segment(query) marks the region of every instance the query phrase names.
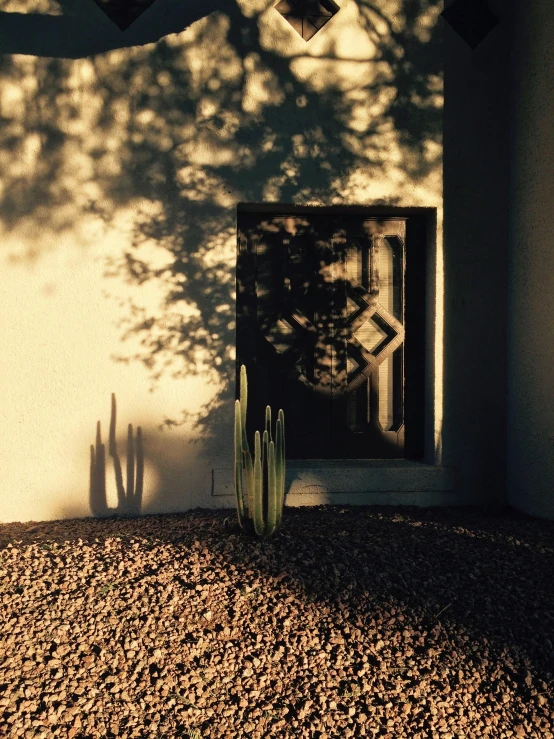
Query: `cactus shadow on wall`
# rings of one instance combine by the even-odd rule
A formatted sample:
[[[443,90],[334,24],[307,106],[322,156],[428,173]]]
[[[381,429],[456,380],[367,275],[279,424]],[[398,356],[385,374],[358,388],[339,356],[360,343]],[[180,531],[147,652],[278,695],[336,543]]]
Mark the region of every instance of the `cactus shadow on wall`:
[[[117,411],[115,394],[112,394],[111,413],[108,451],[113,463],[116,485],[118,503],[116,509],[108,508],[106,489],[106,450],[101,438],[101,422],[97,421],[96,444],[90,446],[90,476],[89,501],[92,514],[99,517],[112,515],[127,516],[135,516],[141,513],[144,479],[144,455],[142,433],[142,429],[138,426],[135,439],[131,423],[128,425],[126,471],[126,485],[124,483],[121,463],[117,448],[116,425],[116,415]]]

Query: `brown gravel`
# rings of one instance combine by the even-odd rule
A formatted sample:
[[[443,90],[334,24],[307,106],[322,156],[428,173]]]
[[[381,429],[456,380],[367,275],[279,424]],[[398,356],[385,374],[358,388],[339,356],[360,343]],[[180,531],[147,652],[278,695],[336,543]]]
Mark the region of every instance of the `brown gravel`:
[[[470,508],[360,507],[285,508],[283,528],[265,543],[233,533],[234,511],[196,510],[183,514],[124,519],[86,520],[0,525],[0,737],[96,737],[215,738],[308,737],[312,738],[385,737],[397,739],[553,738],[554,730],[554,524],[512,512]]]

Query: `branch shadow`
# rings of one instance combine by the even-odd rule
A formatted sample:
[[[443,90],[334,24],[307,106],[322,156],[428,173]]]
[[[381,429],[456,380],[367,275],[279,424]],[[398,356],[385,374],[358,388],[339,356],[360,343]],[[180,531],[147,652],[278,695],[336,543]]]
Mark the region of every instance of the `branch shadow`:
[[[225,7],[223,0],[192,0],[186,4],[173,0],[154,0],[158,7],[149,8],[123,33],[106,14],[92,2],[77,5],[69,0],[55,0],[64,14],[60,15],[50,15],[39,13],[0,12],[0,54],[19,54],[60,59],[79,59],[119,49],[155,43],[167,35],[179,33],[201,18]]]
[[[181,378],[215,372],[220,389],[195,418],[195,430],[208,458],[220,454],[220,428],[231,427],[235,377],[234,273],[237,202],[336,203],[356,201],[365,190],[352,183],[361,172],[371,187],[395,175],[406,185],[404,193],[371,200],[392,205],[407,197],[411,186],[441,168],[441,58],[436,52],[441,36],[440,0],[408,0],[395,18],[382,13],[378,3],[361,0],[355,5],[361,31],[375,46],[373,58],[347,58],[331,39],[316,68],[310,50],[284,53],[291,31],[277,14],[272,19],[276,42],[273,47],[263,38],[260,18],[271,6],[248,18],[237,4],[171,3],[168,15],[161,12],[166,6],[158,0],[124,33],[106,33],[106,19],[92,25],[85,40],[77,31],[87,20],[62,2],[63,16],[2,15],[0,76],[12,96],[1,110],[0,147],[5,173],[0,215],[8,232],[36,220],[55,238],[88,218],[100,219],[108,229],[121,208],[134,206],[133,246],[107,259],[105,275],[137,289],[137,297],[121,310],[121,342],[138,340],[139,350],[118,356],[120,361],[142,362],[154,385],[164,376]],[[141,288],[154,283],[164,292],[162,303],[155,312],[141,304]],[[33,263],[40,254],[32,250],[10,257]],[[185,408],[181,417],[166,419],[168,427],[191,420]],[[353,71],[351,83],[341,70],[343,64]],[[102,13],[91,2],[89,16]]]

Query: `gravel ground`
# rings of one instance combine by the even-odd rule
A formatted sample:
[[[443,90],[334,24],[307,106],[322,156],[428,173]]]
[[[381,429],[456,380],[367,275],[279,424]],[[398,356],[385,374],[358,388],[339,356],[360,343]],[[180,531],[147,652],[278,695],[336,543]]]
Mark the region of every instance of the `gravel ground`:
[[[213,738],[309,737],[315,739],[374,736],[395,739],[553,738],[554,729],[554,521],[543,521],[512,512],[470,508],[322,507],[285,509],[282,529],[264,543],[235,533],[235,511],[196,510],[183,514],[124,519],[86,520],[0,525],[0,736],[84,738],[94,737]]]

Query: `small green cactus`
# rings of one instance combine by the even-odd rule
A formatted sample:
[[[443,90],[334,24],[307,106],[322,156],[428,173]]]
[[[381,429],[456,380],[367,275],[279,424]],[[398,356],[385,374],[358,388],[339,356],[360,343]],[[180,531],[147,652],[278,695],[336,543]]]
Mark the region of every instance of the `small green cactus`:
[[[91,461],[90,468],[90,502],[93,514],[99,516],[106,515],[107,511],[106,486],[105,455],[105,446],[101,440],[101,430],[100,421],[97,421],[96,444],[90,446]]]
[[[279,410],[275,431],[275,441],[273,440],[271,428],[271,408],[267,405],[265,413],[265,429],[262,437],[257,430],[254,436],[254,460],[251,454],[247,439],[246,430],[247,397],[248,389],[246,367],[242,364],[240,376],[240,398],[235,401],[235,490],[239,525],[244,530],[262,537],[268,537],[278,529],[281,523],[284,500],[285,466],[285,435],[283,410]]]

